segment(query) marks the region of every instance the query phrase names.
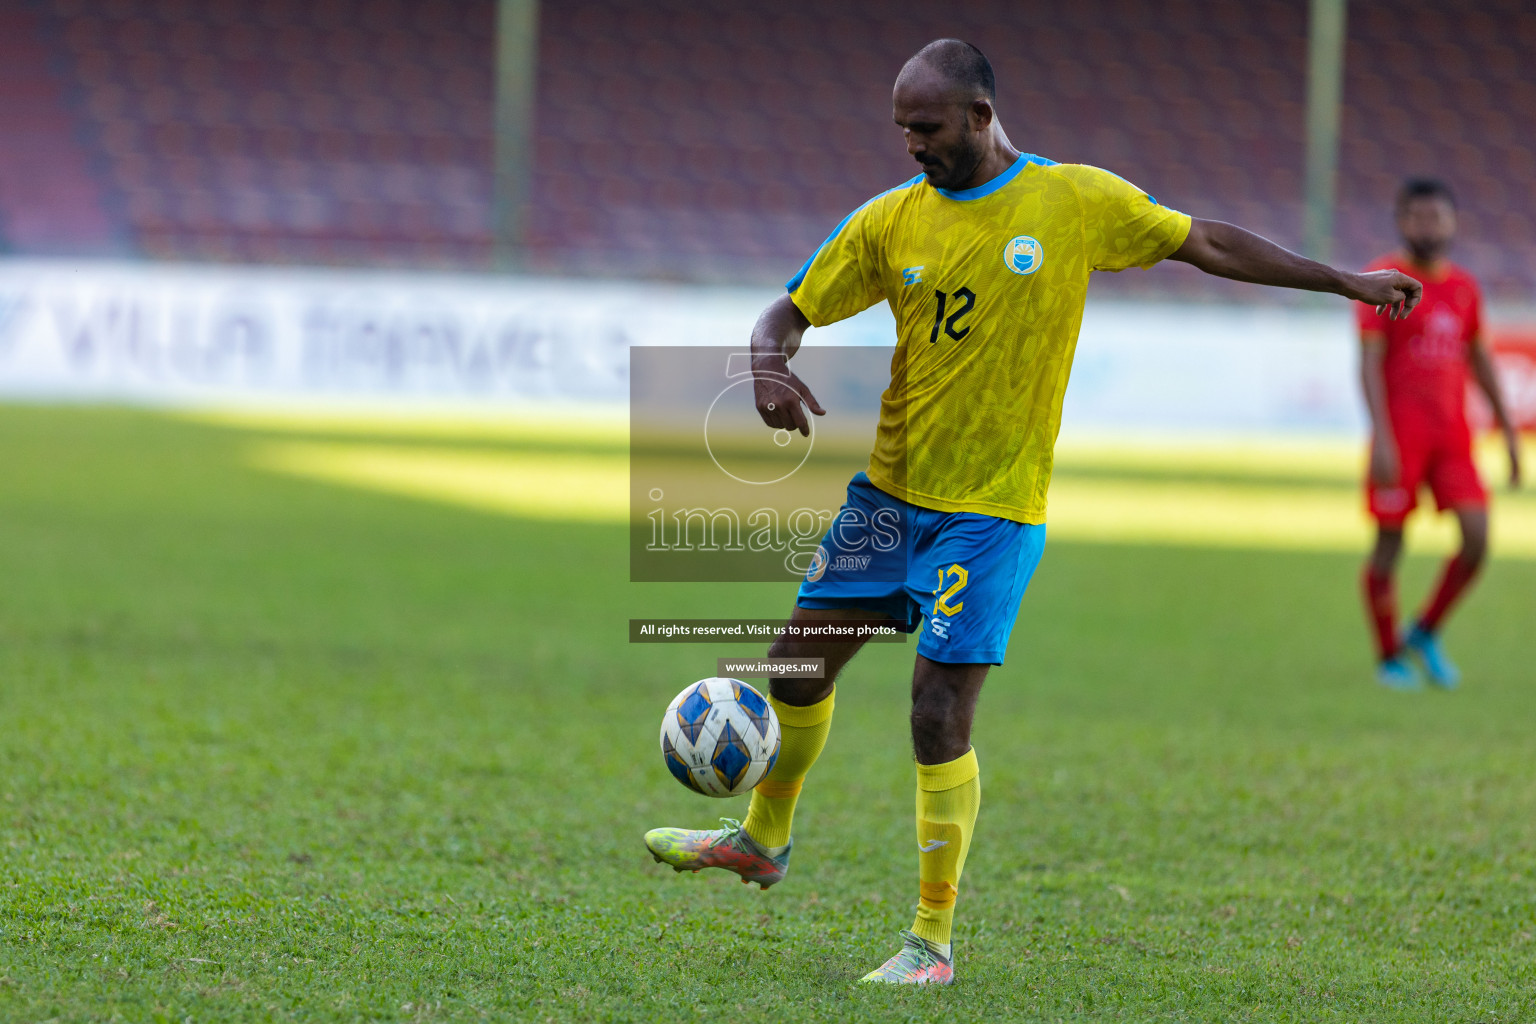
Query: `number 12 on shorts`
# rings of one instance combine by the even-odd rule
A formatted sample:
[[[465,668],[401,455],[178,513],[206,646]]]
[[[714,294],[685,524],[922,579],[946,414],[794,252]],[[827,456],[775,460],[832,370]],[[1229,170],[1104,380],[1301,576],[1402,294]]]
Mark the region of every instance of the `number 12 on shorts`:
[[[968,581],[968,571],[959,564],[953,564],[947,569],[938,569],[939,582],[932,592],[935,596],[935,601],[930,615],[942,614],[951,618],[962,610],[963,602],[954,600],[960,591],[964,589]]]

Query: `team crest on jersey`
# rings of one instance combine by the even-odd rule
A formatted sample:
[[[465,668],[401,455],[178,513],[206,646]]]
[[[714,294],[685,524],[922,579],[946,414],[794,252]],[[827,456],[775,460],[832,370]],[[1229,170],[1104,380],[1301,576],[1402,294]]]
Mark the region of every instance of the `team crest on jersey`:
[[[1010,240],[1004,248],[1004,262],[1011,271],[1020,275],[1029,275],[1035,273],[1043,262],[1043,248],[1037,240],[1027,235],[1019,235]]]
[[[817,582],[822,578],[828,565],[828,557],[824,547],[819,545],[814,554],[806,578],[810,582]]]

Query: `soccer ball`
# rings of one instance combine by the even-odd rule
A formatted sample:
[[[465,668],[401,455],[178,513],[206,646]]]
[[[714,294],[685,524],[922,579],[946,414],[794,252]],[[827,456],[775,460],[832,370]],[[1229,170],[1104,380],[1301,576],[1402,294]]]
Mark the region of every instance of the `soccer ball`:
[[[698,793],[716,797],[730,797],[752,790],[770,770],[777,757],[781,738],[780,725],[772,706],[756,689],[738,679],[711,677],[690,685],[673,699],[666,710],[660,730],[660,744],[669,771],[683,784]]]

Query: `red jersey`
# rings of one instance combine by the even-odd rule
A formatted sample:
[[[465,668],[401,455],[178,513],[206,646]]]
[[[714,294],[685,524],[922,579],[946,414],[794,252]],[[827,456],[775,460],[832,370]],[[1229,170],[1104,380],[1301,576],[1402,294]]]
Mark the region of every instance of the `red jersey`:
[[[1402,256],[1386,256],[1372,263],[1367,270],[1398,268],[1423,282],[1423,299],[1407,317],[1394,321],[1363,303],[1357,307],[1360,330],[1383,333],[1386,339],[1383,367],[1388,411],[1396,433],[1401,434],[1406,424],[1421,429],[1466,431],[1465,394],[1471,344],[1482,329],[1481,295],[1475,280],[1464,269],[1447,263],[1434,280],[1410,268],[1411,264]]]

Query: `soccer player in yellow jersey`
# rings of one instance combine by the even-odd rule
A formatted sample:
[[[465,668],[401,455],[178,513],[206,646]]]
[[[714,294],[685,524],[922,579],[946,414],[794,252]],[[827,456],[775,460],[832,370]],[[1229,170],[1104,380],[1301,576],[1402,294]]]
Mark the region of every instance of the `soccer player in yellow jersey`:
[[[896,315],[898,342],[868,470],[857,475],[800,591],[792,621],[803,626],[834,619],[882,619],[918,636],[910,718],[917,773],[916,828],[919,882],[917,915],[898,952],[863,980],[907,984],[950,983],[954,976],[950,925],[979,805],[979,770],[969,737],[977,698],[990,665],[1001,664],[1022,595],[1043,551],[1052,453],[1090,275],[1177,259],[1219,276],[1262,284],[1336,293],[1398,317],[1416,305],[1421,285],[1395,270],[1349,274],[1300,257],[1238,227],[1174,212],[1115,174],[1090,166],[1060,164],[1015,150],[998,122],[991,65],[975,46],[948,38],[925,46],[902,68],[893,92],[894,119],[922,173],[862,205],[843,221],[762,315],[751,337],[757,409],[769,428],[809,431],[807,415],[824,413],[811,391],[787,366],[807,328],[840,321],[884,299]],[[861,646],[859,640],[811,642],[779,638],[773,656],[825,658],[825,679],[771,679],[771,699],[784,730],[780,757],[753,794],[746,822],[712,830],[656,829],[645,836],[652,855],[682,871],[721,866],[765,888],[785,877],[795,802],[831,728],[835,677]],[[901,522],[903,571],[892,576],[847,568],[865,560],[838,558],[874,539],[871,525],[882,513]]]

